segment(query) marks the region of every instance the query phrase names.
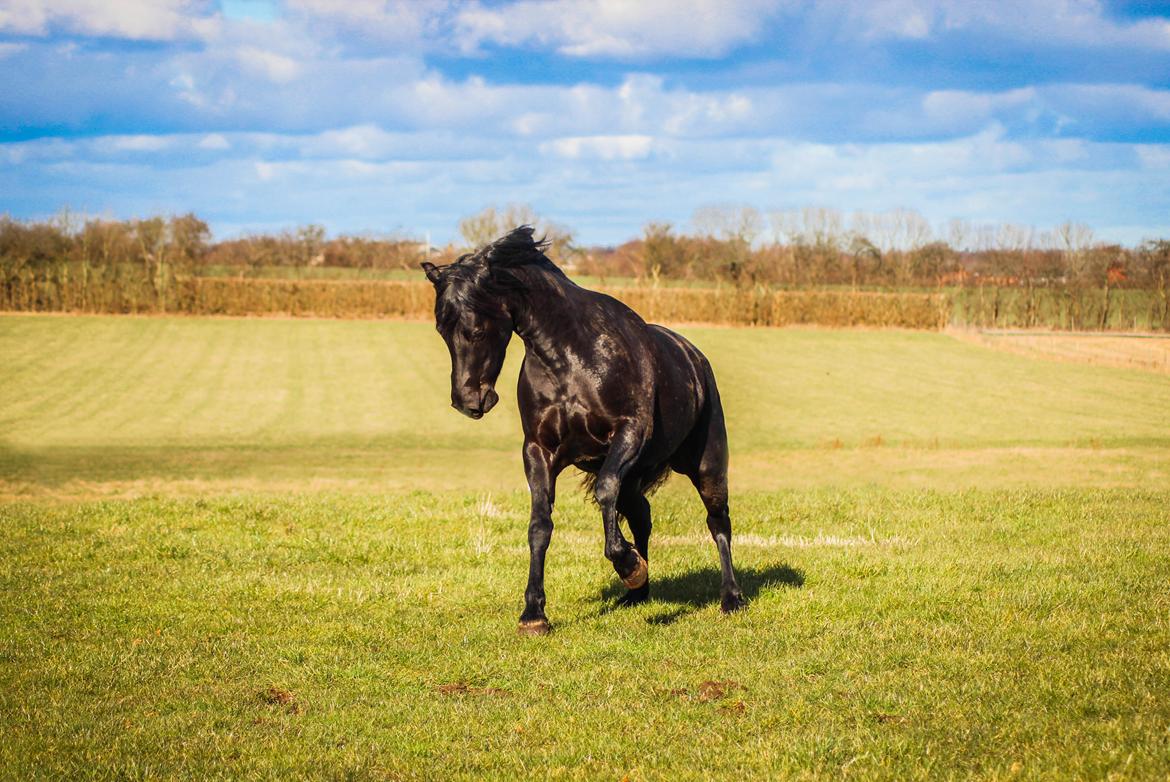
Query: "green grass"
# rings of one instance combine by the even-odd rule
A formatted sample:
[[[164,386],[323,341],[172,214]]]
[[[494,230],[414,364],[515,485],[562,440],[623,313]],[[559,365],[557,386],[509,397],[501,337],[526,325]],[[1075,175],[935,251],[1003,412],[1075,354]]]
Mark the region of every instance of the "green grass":
[[[549,638],[515,637],[526,567],[525,504],[513,386],[519,351],[509,360],[499,409],[475,423],[447,408],[447,351],[425,323],[0,316],[0,777],[663,779],[861,778],[1167,779],[1170,759],[1170,379],[1166,375],[1023,358],[929,333],[686,329],[714,362],[730,417],[736,562],[751,606],[736,616],[718,614],[716,557],[693,492],[676,480],[656,496],[651,568],[655,600],[640,609],[609,611],[618,584],[603,555],[599,518],[565,477],[548,564]]]
[[[0,356],[6,371],[0,390],[0,493],[106,494],[317,488],[510,490],[524,488],[514,387],[523,346],[514,344],[499,385],[502,401],[489,417],[473,423],[449,408],[447,349],[428,324],[362,321],[0,316]],[[1034,360],[962,342],[941,333],[690,328],[682,330],[708,353],[715,367],[729,419],[733,488],[741,490],[871,485],[910,487],[1070,486],[1141,487],[1170,482],[1170,377],[1141,371]]]
[[[658,600],[638,610],[605,612],[615,592],[591,509],[578,499],[564,501],[548,565],[550,612],[557,630],[547,639],[519,639],[513,632],[525,570],[523,497],[509,494],[485,517],[470,499],[430,495],[117,501],[82,505],[14,505],[3,509],[0,695],[0,767],[10,776],[473,778],[773,778],[780,776],[885,778],[1004,777],[1019,763],[1025,778],[1165,778],[1170,681],[1170,492],[809,492],[749,495],[735,504],[744,535],[736,554],[751,607],[739,616],[719,615],[714,555],[693,500],[671,490],[662,500],[652,562]]]

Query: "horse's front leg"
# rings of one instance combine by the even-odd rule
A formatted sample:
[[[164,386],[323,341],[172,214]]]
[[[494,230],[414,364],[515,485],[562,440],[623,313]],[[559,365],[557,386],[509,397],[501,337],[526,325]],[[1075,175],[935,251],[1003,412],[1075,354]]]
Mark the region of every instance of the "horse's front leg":
[[[552,468],[552,454],[535,442],[526,442],[524,448],[524,464],[531,495],[531,511],[528,535],[530,554],[530,565],[528,581],[525,593],[525,607],[519,621],[518,632],[529,635],[545,635],[551,630],[545,611],[544,564],[553,529],[551,514],[555,496],[555,475]]]
[[[612,440],[609,451],[599,471],[595,487],[595,497],[602,513],[605,538],[605,556],[611,561],[617,574],[628,589],[635,590],[646,584],[648,577],[648,566],[646,561],[632,545],[622,535],[618,521],[617,505],[623,480],[633,466],[645,442],[642,434],[631,429],[618,431]]]

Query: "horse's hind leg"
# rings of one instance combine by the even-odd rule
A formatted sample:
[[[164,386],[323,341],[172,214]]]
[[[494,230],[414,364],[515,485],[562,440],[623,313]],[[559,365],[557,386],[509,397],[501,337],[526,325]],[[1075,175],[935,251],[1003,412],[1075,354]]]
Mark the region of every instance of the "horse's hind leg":
[[[700,474],[694,482],[707,511],[707,525],[718,550],[722,576],[720,593],[722,611],[726,613],[737,610],[746,604],[734,574],[731,551],[731,526],[727,499],[726,476],[708,476]]]
[[[698,467],[690,476],[707,510],[707,525],[718,550],[721,567],[721,608],[725,613],[737,610],[746,604],[734,574],[731,551],[731,525],[728,506],[727,471],[728,453],[725,426],[721,409],[716,396]]]
[[[652,527],[650,505],[641,492],[640,481],[628,478],[623,484],[617,503],[617,510],[626,518],[634,539],[634,546],[643,559],[648,562],[648,543]],[[617,603],[622,606],[631,606],[645,602],[649,596],[649,581],[647,575],[647,581],[639,587],[630,590]]]

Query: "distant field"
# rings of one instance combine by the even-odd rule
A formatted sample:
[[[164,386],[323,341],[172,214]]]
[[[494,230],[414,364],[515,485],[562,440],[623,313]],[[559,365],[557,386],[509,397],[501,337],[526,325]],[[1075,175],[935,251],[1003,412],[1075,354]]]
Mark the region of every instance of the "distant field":
[[[1118,367],[1143,369],[1170,374],[1170,335],[1139,334],[1135,335],[1073,334],[1054,332],[1018,332],[1006,331],[996,332],[956,332],[959,336],[985,346],[1026,356]]]
[[[516,343],[500,383],[502,404],[482,422],[470,422],[449,408],[447,350],[428,324],[352,321],[0,316],[0,350],[7,372],[0,390],[0,491],[12,494],[77,494],[313,488],[512,490],[523,488],[514,384],[522,351]],[[951,488],[1025,485],[1143,487],[1170,480],[1170,378],[1155,373],[1034,360],[969,344],[946,335],[905,332],[683,328],[714,362],[728,412],[735,488],[766,489],[865,485]]]
[[[676,479],[655,498],[651,604],[632,610],[609,610],[620,590],[604,557],[597,514],[565,475],[548,566],[550,637],[520,640],[513,633],[526,571],[525,501],[513,387],[521,346],[514,345],[495,412],[475,423],[448,408],[446,349],[427,323],[0,315],[0,777],[470,779],[1065,778],[1167,779],[1170,766],[1170,418],[1170,375],[1030,357],[927,332],[685,328],[713,360],[729,415],[736,556],[750,608],[737,616],[718,614],[716,557],[691,490]]]

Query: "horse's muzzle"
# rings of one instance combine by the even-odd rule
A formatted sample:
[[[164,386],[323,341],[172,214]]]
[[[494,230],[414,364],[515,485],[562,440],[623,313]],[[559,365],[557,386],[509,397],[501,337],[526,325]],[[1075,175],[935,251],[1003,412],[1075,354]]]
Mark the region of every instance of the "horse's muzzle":
[[[488,413],[496,404],[499,399],[498,394],[490,387],[481,391],[479,399],[472,402],[454,403],[451,405],[468,417],[478,420]]]

